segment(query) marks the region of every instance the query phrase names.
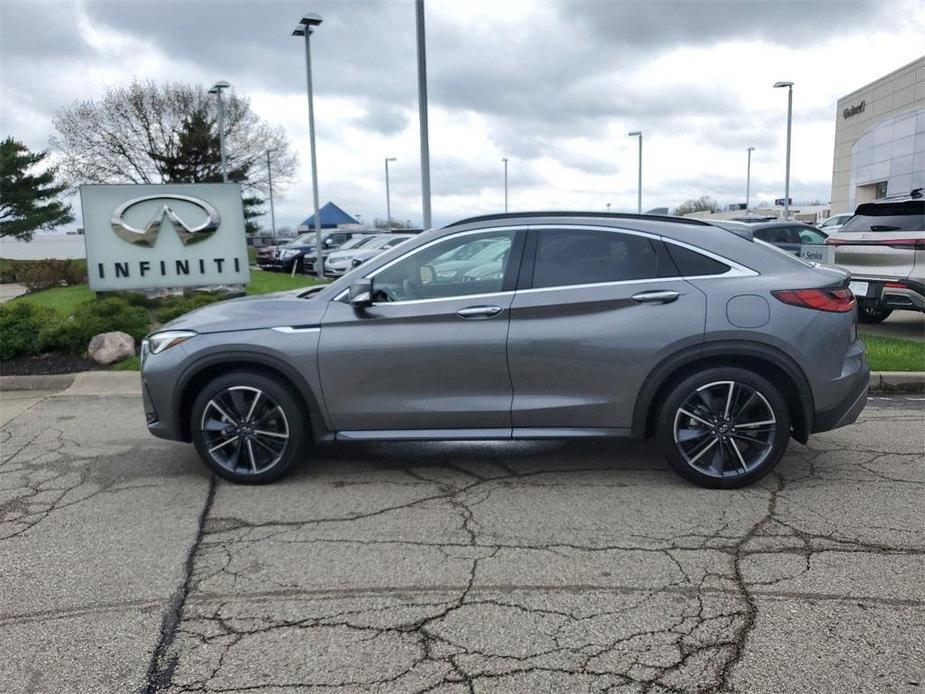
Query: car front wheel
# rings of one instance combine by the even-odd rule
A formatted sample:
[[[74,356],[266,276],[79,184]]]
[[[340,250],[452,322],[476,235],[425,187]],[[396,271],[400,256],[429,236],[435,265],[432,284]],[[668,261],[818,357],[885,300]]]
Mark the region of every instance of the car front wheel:
[[[756,481],[773,469],[785,452],[790,437],[790,414],[784,398],[777,388],[764,378],[749,370],[729,367],[709,369],[685,378],[672,388],[665,399],[657,421],[656,438],[664,457],[679,474],[699,486],[715,488],[738,488]]]
[[[198,395],[192,409],[191,431],[193,442],[201,458],[216,474],[238,483],[264,483],[277,479],[299,458],[306,438],[302,409],[289,388],[274,379],[259,373],[233,372],[211,381]]]

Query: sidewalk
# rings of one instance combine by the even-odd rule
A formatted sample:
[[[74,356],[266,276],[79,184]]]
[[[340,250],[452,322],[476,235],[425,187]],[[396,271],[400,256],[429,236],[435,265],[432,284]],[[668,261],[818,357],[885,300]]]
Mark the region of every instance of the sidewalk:
[[[23,285],[15,283],[5,283],[0,285],[0,304],[4,303],[16,297],[26,293],[27,289]]]

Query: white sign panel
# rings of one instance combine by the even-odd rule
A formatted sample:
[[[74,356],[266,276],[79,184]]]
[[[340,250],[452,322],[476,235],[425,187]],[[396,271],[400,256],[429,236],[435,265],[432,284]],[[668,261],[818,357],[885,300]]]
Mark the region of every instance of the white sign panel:
[[[245,284],[250,280],[241,191],[239,184],[164,184],[160,185],[85,185],[80,188],[90,288],[95,291],[166,288],[230,284]]]
[[[834,246],[818,244],[802,244],[800,251],[800,257],[808,261],[826,265],[830,265],[834,264]]]

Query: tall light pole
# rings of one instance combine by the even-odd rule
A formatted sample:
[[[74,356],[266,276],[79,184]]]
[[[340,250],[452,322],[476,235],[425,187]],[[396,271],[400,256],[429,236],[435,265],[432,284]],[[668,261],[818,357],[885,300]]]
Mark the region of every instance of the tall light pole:
[[[389,169],[389,162],[398,160],[393,157],[386,157],[384,161],[385,163],[385,181],[386,191],[387,213],[387,225],[390,230],[392,228],[391,221],[390,194]]]
[[[609,203],[606,203],[606,211],[608,214],[610,213],[611,203],[607,202]]]
[[[430,179],[427,91],[426,62],[425,29],[424,0],[416,0],[417,69],[418,75],[419,115],[420,129],[420,150],[423,220],[423,228],[427,231],[431,226],[431,202]]]
[[[271,162],[271,148],[266,151],[267,170],[271,220],[271,225],[274,241],[276,241],[277,236],[276,231],[272,181]]]
[[[784,219],[789,221],[790,213],[789,215],[790,199],[789,193],[790,175],[791,141],[792,113],[793,91],[794,82],[790,81],[779,81],[774,84],[772,88],[782,88],[786,87],[788,91],[787,139],[786,142],[786,160],[785,183],[784,206]]]
[[[293,30],[292,35],[304,37],[306,66],[310,152],[314,207],[314,222],[316,242],[316,259],[315,266],[319,280],[324,280],[323,244],[320,215],[314,122],[311,60],[310,53],[310,37],[312,28],[322,24],[322,18],[313,12],[302,17],[298,26]]]
[[[642,157],[643,135],[642,131],[635,131],[628,133],[628,136],[638,136],[638,180],[637,203],[637,213],[641,215],[642,209]]]
[[[504,165],[504,212],[507,213],[508,209],[508,158],[501,158]]]
[[[747,148],[747,174],[746,195],[746,199],[745,208],[747,212],[749,208],[750,196],[750,178],[751,158],[751,154],[756,148],[751,146]]]
[[[222,91],[231,85],[226,81],[217,81],[208,91],[208,93],[216,95],[217,99],[218,123],[220,143],[221,169],[224,184],[228,182],[224,130],[224,116]]]

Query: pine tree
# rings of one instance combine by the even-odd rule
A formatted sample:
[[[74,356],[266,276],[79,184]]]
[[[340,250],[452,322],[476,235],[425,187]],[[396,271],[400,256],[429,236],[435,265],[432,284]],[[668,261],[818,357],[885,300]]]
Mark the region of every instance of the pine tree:
[[[0,143],[0,237],[11,237],[29,242],[37,229],[48,229],[73,221],[70,207],[56,199],[68,186],[55,183],[56,167],[48,167],[41,173],[31,175],[30,170],[44,162],[48,152],[31,153],[22,143],[8,137]]]

